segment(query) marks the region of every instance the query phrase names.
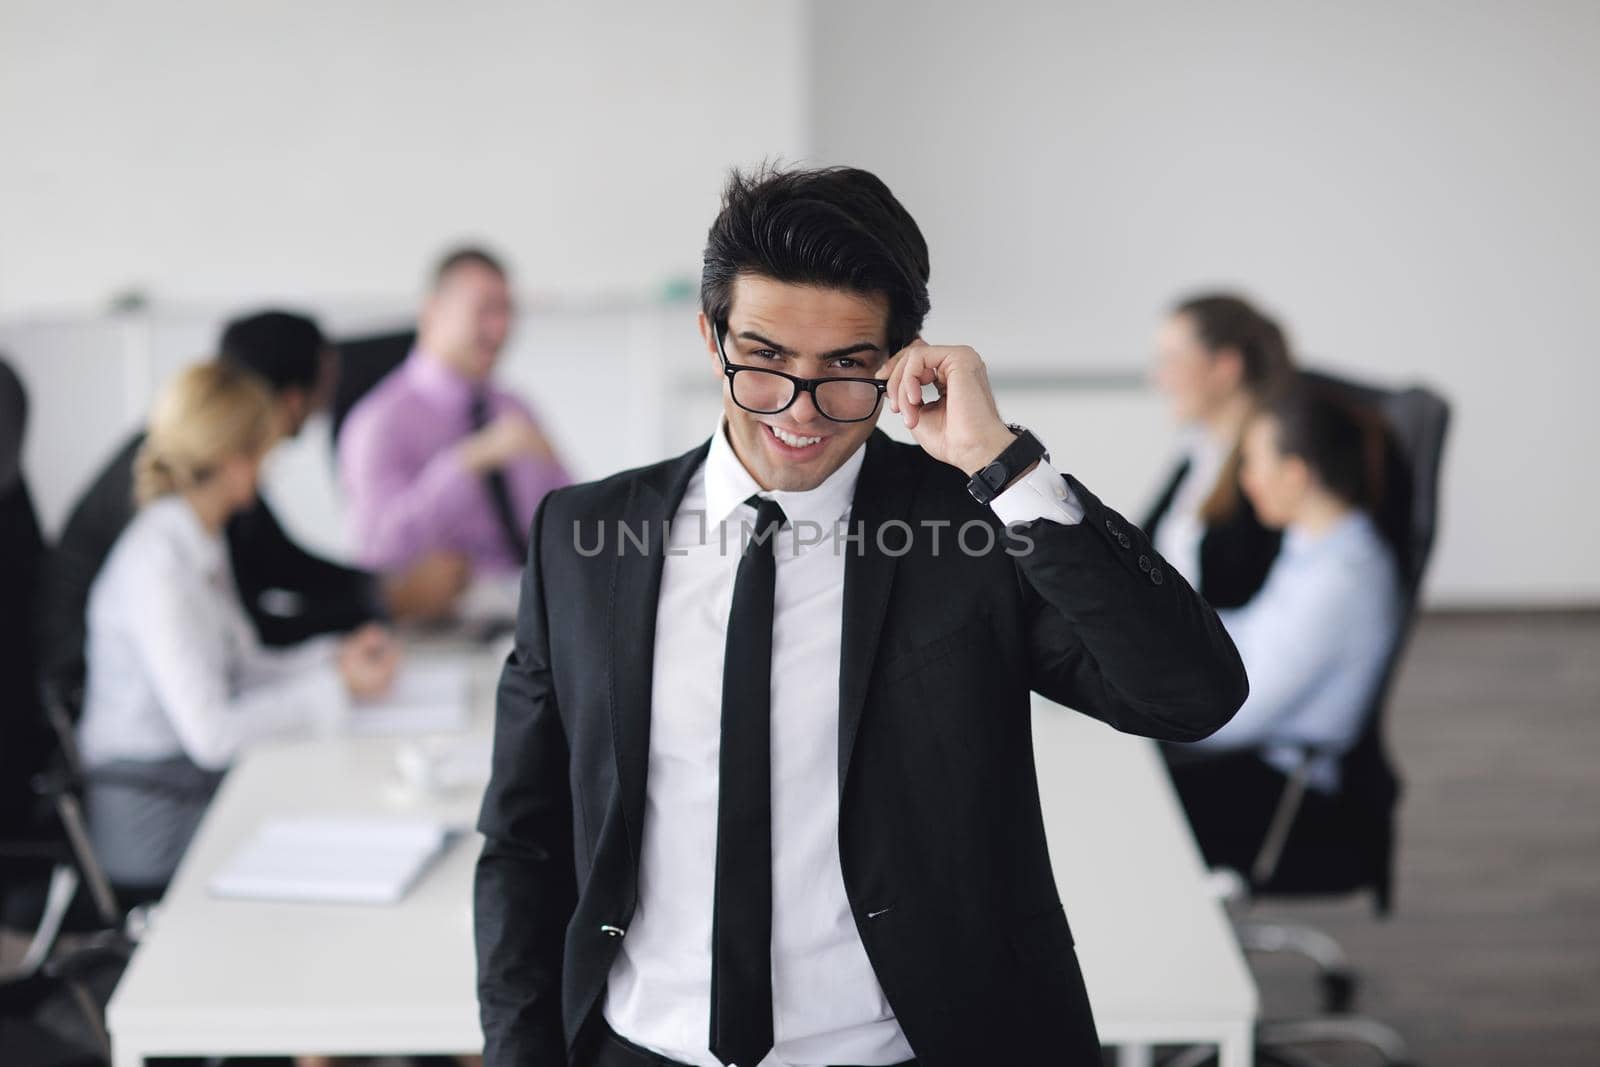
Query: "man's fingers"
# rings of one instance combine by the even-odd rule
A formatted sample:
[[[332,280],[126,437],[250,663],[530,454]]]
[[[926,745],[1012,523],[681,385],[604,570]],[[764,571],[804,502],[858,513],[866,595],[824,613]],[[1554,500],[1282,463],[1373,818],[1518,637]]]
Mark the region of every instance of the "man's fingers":
[[[886,381],[886,390],[885,394],[891,410],[898,413],[899,409],[897,390],[900,370],[903,362],[903,352],[892,355],[880,369],[875,376]]]
[[[925,365],[926,345],[914,345],[907,348],[904,364],[901,369],[899,387],[901,404],[906,424],[909,428],[914,428],[918,420],[921,401],[921,384],[927,369]]]

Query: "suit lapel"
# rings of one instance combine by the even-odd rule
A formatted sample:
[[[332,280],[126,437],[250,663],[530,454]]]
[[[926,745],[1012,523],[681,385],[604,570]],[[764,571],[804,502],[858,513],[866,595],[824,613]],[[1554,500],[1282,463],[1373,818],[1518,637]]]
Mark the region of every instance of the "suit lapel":
[[[637,868],[641,847],[647,771],[652,694],[655,627],[668,524],[677,511],[689,481],[706,457],[707,443],[676,459],[650,469],[632,484],[620,521],[633,540],[626,539],[622,528],[607,531],[606,551],[616,552],[607,604],[611,642],[608,655],[612,733],[620,792],[633,862]]]
[[[886,523],[905,519],[921,468],[901,460],[900,452],[885,434],[878,430],[869,438],[851,509],[850,532],[862,534],[860,543],[846,548],[839,712],[839,790],[842,797],[896,568],[897,556],[884,552],[879,543],[879,532]],[[905,540],[905,532],[895,528],[884,538],[890,549],[898,549]]]

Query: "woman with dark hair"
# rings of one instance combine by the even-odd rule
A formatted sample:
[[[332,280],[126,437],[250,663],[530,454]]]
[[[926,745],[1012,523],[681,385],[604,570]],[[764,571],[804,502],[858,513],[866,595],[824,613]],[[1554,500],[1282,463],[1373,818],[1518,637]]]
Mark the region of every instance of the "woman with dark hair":
[[[1143,525],[1160,553],[1216,608],[1240,607],[1259,589],[1280,546],[1280,534],[1264,525],[1238,487],[1239,444],[1245,423],[1253,407],[1290,373],[1291,362],[1283,333],[1277,324],[1238,296],[1215,294],[1189,298],[1175,307],[1159,331],[1156,383],[1169,397],[1176,417],[1185,427],[1183,454]]]
[[[1244,662],[1251,684],[1247,701],[1231,721],[1208,738],[1168,754],[1172,775],[1208,863],[1247,871],[1261,843],[1288,774],[1304,767],[1308,781],[1305,809],[1331,803],[1341,787],[1339,758],[1358,742],[1370,703],[1398,634],[1402,596],[1394,554],[1369,513],[1381,496],[1383,433],[1375,419],[1346,405],[1323,387],[1301,379],[1274,395],[1245,425],[1240,484],[1263,523],[1284,531],[1283,546],[1259,591],[1241,608],[1218,612]]]

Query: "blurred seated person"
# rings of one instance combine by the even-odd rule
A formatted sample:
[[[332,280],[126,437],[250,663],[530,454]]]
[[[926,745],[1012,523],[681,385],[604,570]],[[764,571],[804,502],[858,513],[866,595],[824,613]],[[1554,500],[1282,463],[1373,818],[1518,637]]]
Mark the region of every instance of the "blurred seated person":
[[[291,644],[321,633],[346,631],[374,619],[425,620],[448,615],[467,580],[465,557],[443,553],[426,556],[411,567],[380,575],[336,564],[305,551],[289,537],[266,502],[259,497],[230,521],[226,532],[231,568],[242,600],[262,641],[270,645]],[[71,674],[82,661],[84,640],[84,612],[90,587],[117,538],[133,517],[134,460],[145,439],[142,431],[133,434],[104,467],[70,512],[56,548],[47,560],[41,591],[41,640],[48,676]],[[296,436],[310,416],[325,406],[337,369],[337,355],[312,319],[280,311],[270,311],[233,320],[222,336],[223,357],[256,373],[273,391],[276,432],[286,437]]]
[[[1245,422],[1254,405],[1289,374],[1291,362],[1284,334],[1275,322],[1235,295],[1215,294],[1194,297],[1176,306],[1158,331],[1156,383],[1169,398],[1175,416],[1182,426],[1183,454],[1142,526],[1160,552],[1214,608],[1240,607],[1257,592],[1279,550],[1281,535],[1261,522],[1249,500],[1241,496],[1237,478],[1239,448]]]
[[[338,444],[340,472],[358,559],[370,567],[390,568],[405,565],[433,550],[465,553],[477,573],[512,577],[520,570],[527,552],[527,534],[535,508],[546,492],[569,483],[568,474],[525,402],[491,382],[509,332],[513,305],[504,268],[489,253],[470,248],[451,252],[439,265],[419,317],[417,346],[405,361],[356,404],[343,425]]]
[[[1303,811],[1332,803],[1341,787],[1339,758],[1359,741],[1371,702],[1399,632],[1403,598],[1395,558],[1366,508],[1379,499],[1384,441],[1380,425],[1313,384],[1297,381],[1271,400],[1246,425],[1240,483],[1265,524],[1284,531],[1283,545],[1260,591],[1241,608],[1219,611],[1250,676],[1250,695],[1231,721],[1202,742],[1164,748],[1172,777],[1208,864],[1247,872],[1265,838],[1267,827],[1290,774],[1301,765],[1306,745],[1319,750],[1310,760]]]
[[[27,395],[22,380],[0,353],[0,588],[6,591],[0,599],[0,835],[31,826],[36,799],[30,786],[33,776],[44,768],[50,749],[45,719],[39,706],[32,624],[37,569],[44,552],[43,538],[21,464],[28,410]]]
[[[177,377],[157,399],[136,463],[137,511],[95,579],[89,596],[86,697],[77,736],[87,776],[86,797],[90,839],[111,880],[121,886],[155,888],[168,882],[227,766],[254,740],[287,732],[338,727],[354,699],[379,696],[388,688],[397,667],[398,651],[383,630],[370,624],[343,638],[321,637],[288,648],[263,647],[244,610],[230,568],[224,530],[230,519],[255,505],[260,460],[278,436],[274,397],[255,374],[227,360],[194,366]]]

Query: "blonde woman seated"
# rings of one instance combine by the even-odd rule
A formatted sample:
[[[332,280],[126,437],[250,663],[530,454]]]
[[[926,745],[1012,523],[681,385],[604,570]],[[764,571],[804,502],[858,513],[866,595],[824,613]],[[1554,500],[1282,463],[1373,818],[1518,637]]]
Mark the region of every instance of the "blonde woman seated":
[[[215,361],[181,373],[157,400],[136,466],[137,515],[118,540],[90,592],[87,623],[87,689],[78,738],[88,777],[88,819],[93,844],[112,881],[123,887],[156,891],[169,880],[226,768],[252,741],[272,735],[337,726],[353,699],[380,695],[397,671],[398,651],[384,631],[370,626],[343,638],[320,638],[282,650],[262,647],[237,595],[222,530],[231,515],[253,504],[261,458],[274,442],[273,404],[268,388],[248,370]]]

